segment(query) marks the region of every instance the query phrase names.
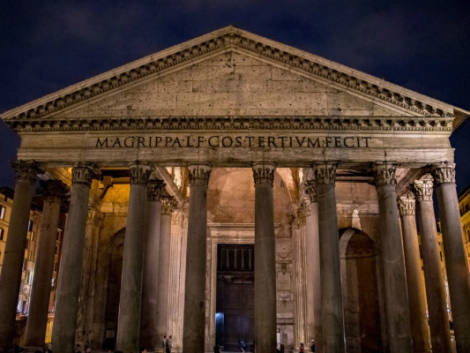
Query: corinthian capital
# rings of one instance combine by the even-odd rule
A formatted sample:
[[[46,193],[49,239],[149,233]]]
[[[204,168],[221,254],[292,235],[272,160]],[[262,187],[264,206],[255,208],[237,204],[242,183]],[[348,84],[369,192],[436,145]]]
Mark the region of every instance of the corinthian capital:
[[[15,171],[17,181],[26,181],[33,182],[38,174],[42,172],[41,168],[40,168],[38,163],[34,161],[28,161],[18,160],[10,163]]]
[[[313,203],[317,202],[317,197],[316,184],[314,179],[309,179],[304,182],[304,186],[305,194],[307,195],[310,202]]]
[[[433,166],[432,170],[432,174],[437,184],[450,183],[455,183],[455,164],[453,163],[444,162],[437,165]]]
[[[177,203],[174,197],[169,195],[164,195],[161,199],[161,213],[164,215],[171,215],[174,210],[176,209],[177,205]]]
[[[138,185],[145,185],[148,181],[151,171],[151,169],[149,165],[137,162],[133,162],[129,167],[131,184]]]
[[[430,174],[426,174],[418,180],[414,180],[414,190],[418,201],[432,201],[433,191],[433,179],[431,175]]]
[[[92,179],[98,176],[99,172],[95,164],[91,163],[87,163],[79,162],[72,169],[72,184],[84,184],[90,186]]]
[[[191,186],[196,185],[205,186],[207,187],[211,171],[210,167],[206,165],[192,165],[194,166],[189,166],[189,182]]]
[[[161,200],[162,197],[164,192],[165,184],[163,180],[159,179],[152,179],[148,181],[147,186],[147,200],[150,201],[157,201]]]
[[[38,193],[44,197],[50,199],[54,198],[65,199],[68,192],[68,187],[63,183],[59,180],[49,180],[45,181],[42,181],[39,188]]]
[[[398,204],[401,217],[402,216],[415,215],[415,203],[416,203],[414,195],[411,191],[407,191],[402,195],[398,198]]]
[[[313,170],[316,184],[333,185],[335,184],[336,178],[336,173],[337,163],[329,162],[325,162],[327,163],[318,164],[314,165]]]
[[[268,184],[272,186],[273,184],[275,167],[273,165],[265,164],[257,164],[252,167],[254,180],[255,185],[264,184]]]
[[[391,163],[386,162],[384,163],[376,163],[373,168],[375,177],[375,181],[377,186],[386,185],[391,185],[395,186],[396,184],[395,171],[396,173],[396,165]]]

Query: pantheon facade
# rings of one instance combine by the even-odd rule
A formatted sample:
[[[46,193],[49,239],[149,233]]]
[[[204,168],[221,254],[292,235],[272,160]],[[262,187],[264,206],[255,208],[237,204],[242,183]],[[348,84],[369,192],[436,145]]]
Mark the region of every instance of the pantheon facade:
[[[163,335],[171,336],[173,351],[189,353],[211,352],[215,343],[235,352],[244,341],[249,351],[272,353],[280,342],[289,350],[315,342],[318,352],[385,352],[396,353],[429,352],[470,352],[470,282],[468,262],[463,242],[455,180],[454,152],[448,138],[470,112],[328,60],[233,27],[226,27],[135,61],[2,113],[1,119],[22,138],[14,166],[17,175],[13,206],[0,283],[0,347],[10,347],[15,333],[15,317],[31,198],[39,178],[44,201],[29,314],[22,344],[31,348],[43,345],[51,283],[55,237],[61,206],[66,202],[68,208],[58,275],[52,338],[53,353],[72,353],[77,345],[132,353],[144,348],[161,352]],[[443,235],[444,254],[437,243],[436,215]],[[440,213],[435,215],[433,197]]]

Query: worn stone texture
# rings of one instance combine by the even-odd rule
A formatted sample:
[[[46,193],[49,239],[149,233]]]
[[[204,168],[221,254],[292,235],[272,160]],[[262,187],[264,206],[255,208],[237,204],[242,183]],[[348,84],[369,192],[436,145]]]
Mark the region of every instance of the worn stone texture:
[[[274,65],[251,55],[233,50],[206,59],[165,75],[155,77],[117,93],[100,98],[92,103],[58,115],[57,117],[71,117],[75,118],[120,116],[131,117],[175,115],[368,115],[376,116],[399,115],[396,111],[386,109],[370,100],[362,99],[291,71]]]
[[[2,114],[10,126],[19,132],[22,140],[17,158],[41,161],[49,170],[60,168],[55,177],[71,179],[67,167],[78,161],[94,161],[111,175],[117,169],[122,174],[128,163],[138,160],[153,163],[180,204],[171,219],[168,312],[172,313],[168,321],[167,333],[173,336],[174,352],[182,351],[184,311],[185,295],[197,292],[197,302],[206,309],[197,311],[197,349],[211,350],[215,340],[216,282],[217,244],[253,244],[255,235],[255,190],[250,167],[257,162],[274,163],[276,168],[272,192],[274,211],[268,222],[274,221],[274,237],[268,245],[275,248],[275,289],[275,323],[279,340],[290,350],[312,337],[312,324],[317,331],[320,321],[324,328],[327,351],[343,351],[341,296],[344,300],[346,344],[349,352],[367,351],[366,343],[392,347],[392,351],[408,351],[407,319],[402,304],[396,302],[407,291],[393,287],[402,282],[401,264],[396,259],[400,250],[394,191],[382,196],[382,218],[379,217],[379,201],[371,176],[370,163],[385,160],[401,163],[401,185],[410,180],[410,168],[417,170],[437,161],[451,161],[454,155],[449,141],[453,120],[461,122],[467,112],[333,62],[234,28],[228,27],[117,68]],[[112,183],[107,176],[92,185],[89,210],[80,207],[80,218],[88,211],[89,217],[85,233],[83,262],[69,271],[74,285],[81,279],[80,296],[72,295],[79,307],[75,342],[98,349],[111,347],[116,339],[124,242],[130,191],[128,177],[119,177]],[[309,168],[317,161],[339,161],[340,180],[329,186],[319,211],[323,237],[323,279],[309,271],[314,256],[308,247],[313,233],[308,229],[300,187],[303,177],[301,168]],[[255,146],[227,147],[129,146],[109,147],[97,144],[97,139],[152,138],[158,135],[172,138],[187,136],[207,139],[214,135],[245,138],[254,135],[264,138],[322,138],[325,145],[314,147]],[[196,222],[188,222],[188,185],[184,177],[178,178],[167,167],[186,169],[196,163],[208,163],[213,169],[207,192],[207,220],[199,202],[193,202],[192,213],[200,213]],[[312,282],[326,283],[323,293],[333,293],[334,298],[324,298],[324,318],[312,322]],[[452,224],[444,224],[444,241],[459,245],[454,196],[443,208]],[[192,282],[186,278],[186,254],[189,249],[197,248],[197,265],[203,268]],[[134,337],[125,350],[138,349],[137,315],[133,317],[124,333]],[[467,322],[461,316],[455,331],[462,347],[468,347]],[[71,351],[73,338],[67,324],[57,327],[67,351]],[[365,136],[370,145],[350,148],[344,143]],[[190,236],[198,228],[201,242],[188,246],[188,223]],[[341,284],[339,278],[336,225],[340,232]],[[81,228],[70,233],[80,235],[78,243],[83,244]],[[78,255],[79,251],[66,246],[67,254]],[[263,212],[266,205],[258,203],[256,209]],[[134,254],[138,258],[140,246],[137,241]],[[363,339],[362,326],[371,333]],[[468,305],[464,304],[461,315],[468,313]],[[462,281],[464,290],[468,294],[468,282]],[[466,296],[456,294],[455,303]],[[449,266],[455,266],[455,259],[447,261]],[[361,292],[374,293],[368,299]]]

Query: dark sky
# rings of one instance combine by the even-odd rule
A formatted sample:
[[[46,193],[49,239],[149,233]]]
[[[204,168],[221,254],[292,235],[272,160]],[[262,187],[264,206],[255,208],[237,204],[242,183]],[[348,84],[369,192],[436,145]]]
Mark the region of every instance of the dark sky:
[[[470,110],[470,1],[395,1],[307,0],[303,1],[245,0],[170,0],[140,2],[132,1],[42,1],[0,0],[0,64],[3,69],[0,79],[0,112],[16,106],[112,68],[186,40],[230,24],[344,64],[465,109]],[[458,192],[470,185],[470,163],[468,163],[470,123],[466,123],[450,138],[456,150]],[[0,121],[0,185],[13,186],[13,175],[8,162],[14,160],[19,138]]]

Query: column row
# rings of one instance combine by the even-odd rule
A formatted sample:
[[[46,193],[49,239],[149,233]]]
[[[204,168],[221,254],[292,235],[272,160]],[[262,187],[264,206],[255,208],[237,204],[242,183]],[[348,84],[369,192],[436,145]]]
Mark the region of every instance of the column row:
[[[440,249],[438,243],[433,200],[433,178],[430,174],[426,174],[418,180],[414,181],[412,188],[413,192],[407,192],[400,198],[400,202],[404,237],[407,250],[411,253],[407,255],[408,284],[410,296],[410,309],[412,313],[412,322],[415,350],[419,351],[448,352],[452,352],[452,348],[447,307],[444,276],[441,265]],[[432,171],[437,185],[438,202],[440,211],[445,255],[452,311],[452,318],[454,323],[457,352],[467,352],[470,348],[470,281],[468,265],[462,236],[455,184],[455,166],[445,163]],[[418,252],[418,242],[415,219],[415,197],[417,201],[417,216],[422,242],[422,254],[424,269],[424,282],[419,255],[412,255],[411,252]],[[429,320],[429,329],[427,323],[425,297],[427,297]],[[429,330],[431,335],[429,340]]]
[[[397,201],[395,172],[396,166],[386,163],[377,163],[374,167],[375,181],[379,203],[380,225],[380,249],[383,265],[385,308],[385,319],[389,352],[430,352],[432,343],[432,352],[450,352],[451,348],[443,275],[441,271],[432,198],[432,181],[427,177],[415,182],[414,189],[418,196],[419,213],[418,218],[423,237],[423,256],[426,281],[426,291],[422,278],[413,201],[407,194],[399,199],[405,247],[403,243]],[[314,178],[306,181],[306,190],[309,195],[317,195],[311,198],[311,204],[318,208],[319,241],[317,241],[315,228],[311,231],[309,247],[318,248],[320,257],[319,276],[315,275],[316,268],[310,274],[309,281],[317,281],[320,276],[321,296],[316,285],[312,288],[314,304],[321,297],[321,312],[314,315],[314,327],[321,325],[322,330],[316,329],[311,334],[315,339],[322,352],[344,352],[344,326],[340,291],[341,287],[338,271],[339,264],[337,249],[338,237],[336,225],[336,203],[334,197],[334,166],[330,163],[314,166]],[[461,231],[455,184],[454,166],[445,163],[432,167],[437,184],[448,275],[458,353],[469,351],[470,313],[469,271]],[[427,327],[425,294],[429,305],[431,336]],[[404,253],[407,260],[405,265]]]
[[[168,277],[165,258],[166,241],[161,234],[169,234],[169,219],[148,217],[149,206],[157,213],[161,205],[154,204],[161,196],[147,202],[150,170],[148,165],[136,163],[130,167],[131,178],[128,217],[125,239],[117,343],[117,348],[125,352],[138,351],[142,341],[154,348],[165,329],[158,319],[163,317],[167,299],[159,298],[157,304],[153,303],[155,290],[161,294]],[[407,287],[418,282],[416,267],[408,267],[408,286],[405,268],[404,251],[398,215],[395,174],[395,166],[383,162],[374,166],[381,221],[381,249],[384,273],[386,319],[390,352],[411,352],[409,304]],[[315,334],[323,352],[344,352],[344,327],[341,294],[335,190],[336,165],[332,163],[315,164],[313,181],[318,205],[318,227],[319,271],[321,295],[312,296],[317,303],[321,297],[321,333],[317,322]],[[73,168],[69,215],[67,219],[56,297],[56,313],[53,332],[53,350],[61,352],[72,352],[74,348],[75,327],[80,283],[83,246],[91,179],[97,175],[97,169],[91,164],[79,164]],[[272,187],[274,176],[274,166],[267,164],[253,166],[255,185],[255,339],[257,351],[272,351],[275,345],[276,317],[275,252]],[[185,352],[204,351],[207,203],[207,187],[211,169],[206,166],[192,166],[190,170],[190,204],[189,209],[184,328],[183,344]],[[433,168],[440,208],[450,292],[458,351],[465,352],[470,348],[470,284],[467,259],[463,245],[455,183],[454,165],[443,164]],[[11,343],[15,317],[16,298],[18,294],[34,175],[39,171],[37,164],[21,162],[17,167],[17,182],[5,258],[5,263],[0,280],[0,313],[5,319],[0,322],[0,345],[5,348]],[[415,183],[419,206],[419,224],[422,231],[428,302],[436,306],[430,312],[433,350],[442,345],[442,351],[447,351],[449,338],[444,316],[442,275],[436,261],[435,224],[431,198],[427,197],[429,180],[423,179]],[[56,196],[46,198],[42,247],[45,255],[50,249],[50,229],[54,227],[59,202]],[[29,322],[26,336],[32,346],[40,341],[33,333],[42,331],[44,310],[38,309]],[[35,289],[39,283],[33,287],[34,308],[43,308],[45,292]],[[403,222],[405,242],[414,238],[413,225],[405,218]],[[142,300],[146,305],[156,305],[157,316],[151,317],[142,314]],[[42,282],[46,281],[50,265],[45,259],[41,266],[45,271],[37,280]],[[155,278],[156,273],[164,273],[158,280],[159,288],[149,287],[148,278]],[[416,242],[410,248],[409,258],[416,258]],[[421,304],[423,290],[418,288],[418,296],[411,300]],[[159,254],[157,261],[150,261],[150,249]],[[150,331],[155,321],[158,328],[156,335]],[[413,331],[424,331],[422,322]],[[162,183],[154,187],[162,194]],[[423,352],[430,349],[422,343]],[[422,305],[418,310],[422,315]]]

